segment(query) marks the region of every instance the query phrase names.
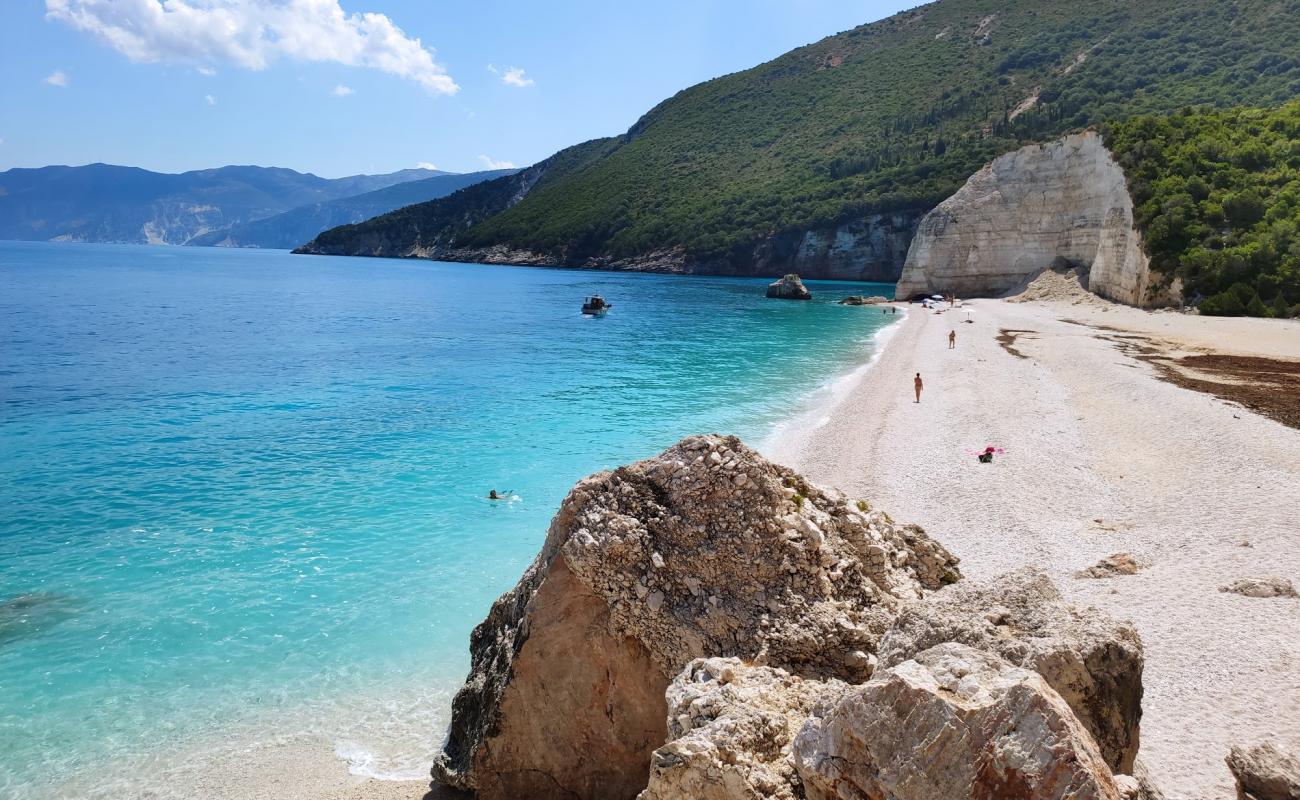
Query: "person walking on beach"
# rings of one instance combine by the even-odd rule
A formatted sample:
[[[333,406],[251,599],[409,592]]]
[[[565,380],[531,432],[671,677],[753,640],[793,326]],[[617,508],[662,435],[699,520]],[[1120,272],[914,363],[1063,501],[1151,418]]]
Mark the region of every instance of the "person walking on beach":
[[[948,349],[955,349],[955,343],[956,337],[955,330],[951,330],[948,336]]]
[[[916,399],[916,403],[920,402],[921,395],[923,387],[923,382],[920,373],[917,372],[914,381],[914,386]]]

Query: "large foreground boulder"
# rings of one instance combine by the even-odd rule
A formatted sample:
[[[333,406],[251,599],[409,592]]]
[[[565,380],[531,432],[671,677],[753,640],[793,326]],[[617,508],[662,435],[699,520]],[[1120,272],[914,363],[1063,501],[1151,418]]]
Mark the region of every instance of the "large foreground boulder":
[[[1014,665],[1037,671],[1068,704],[1096,741],[1108,765],[1115,773],[1132,774],[1139,745],[1144,657],[1140,640],[1131,624],[1116,620],[1093,608],[1080,609],[1067,603],[1045,573],[1032,567],[1003,575],[985,584],[957,584],[922,601],[906,605],[878,647],[881,668],[897,665],[936,645],[954,641],[995,654]]]
[[[790,756],[791,741],[818,705],[838,700],[850,687],[841,681],[804,679],[779,669],[750,665],[738,659],[711,659],[694,660],[668,688],[668,743],[654,751],[649,784],[638,800],[795,800],[804,796]]]
[[[632,798],[646,786],[653,751],[667,740],[665,689],[693,658],[729,655],[771,665],[802,677],[862,682],[873,672],[876,646],[902,602],[957,580],[956,559],[916,526],[896,524],[886,515],[810,485],[794,472],[764,460],[733,437],[688,438],[655,458],[589,477],[575,487],[556,514],[541,552],[514,589],[499,599],[471,637],[471,673],[453,703],[451,730],[433,769],[435,781],[478,792],[479,798]]]
[[[811,718],[795,739],[792,756],[808,800],[867,798],[882,800],[1059,800],[1121,800],[1121,791],[1092,739],[1064,701],[1037,673],[1012,665],[990,653],[949,642],[919,653],[916,657],[881,672]]]
[[[1236,781],[1239,800],[1300,800],[1300,761],[1280,751],[1272,743],[1264,743],[1251,748],[1233,747],[1226,761]]]

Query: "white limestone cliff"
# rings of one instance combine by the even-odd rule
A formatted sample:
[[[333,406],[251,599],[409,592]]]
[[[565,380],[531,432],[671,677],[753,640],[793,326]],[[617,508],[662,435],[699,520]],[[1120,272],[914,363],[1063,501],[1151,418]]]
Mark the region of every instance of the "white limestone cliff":
[[[1032,145],[999,157],[970,178],[960,190],[921,220],[895,291],[900,300],[923,294],[954,293],[960,296],[995,296],[1003,294],[1042,269],[1067,263],[1085,268],[1088,289],[1097,295],[1132,306],[1151,307],[1177,304],[1180,288],[1151,270],[1134,223],[1133,208],[1123,171],[1096,132],[1090,131],[1066,136],[1046,144]]]

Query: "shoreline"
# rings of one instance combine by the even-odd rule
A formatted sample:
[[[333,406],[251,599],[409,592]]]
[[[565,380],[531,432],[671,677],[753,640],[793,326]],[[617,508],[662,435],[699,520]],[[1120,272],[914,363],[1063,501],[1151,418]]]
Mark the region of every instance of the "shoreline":
[[[827,424],[806,430],[779,456],[814,482],[877,503],[901,520],[918,523],[960,558],[966,578],[980,582],[1030,562],[1044,568],[1068,600],[1133,621],[1145,643],[1146,661],[1142,758],[1171,800],[1211,800],[1236,791],[1223,760],[1230,746],[1272,739],[1291,751],[1300,749],[1300,686],[1300,599],[1250,598],[1219,592],[1220,585],[1243,577],[1300,577],[1300,541],[1289,535],[1300,499],[1300,431],[1210,394],[1175,386],[1127,346],[1136,341],[1169,357],[1216,352],[1300,361],[1300,323],[1148,312],[1115,304],[974,300],[970,324],[957,312],[908,314],[868,372],[832,410]],[[1094,580],[1075,575],[1115,552],[1131,552],[1145,568],[1135,575]],[[989,444],[1007,449],[992,465],[978,464],[973,455]],[[913,403],[911,377],[918,370],[926,382],[921,404]],[[957,349],[946,349],[949,330],[957,331]]]
[[[872,334],[870,355],[802,397],[794,413],[771,429],[757,448],[773,460],[791,465],[815,482],[879,503],[905,522],[916,522],[957,555],[969,580],[983,580],[1028,562],[1046,569],[1069,600],[1135,621],[1147,649],[1143,758],[1170,799],[1207,800],[1230,794],[1232,784],[1222,760],[1230,744],[1251,744],[1270,733],[1292,749],[1300,749],[1300,732],[1285,723],[1300,716],[1300,687],[1286,681],[1287,669],[1300,669],[1300,642],[1287,632],[1300,628],[1300,600],[1242,598],[1217,592],[1218,583],[1262,570],[1225,572],[1198,559],[1190,568],[1165,573],[1170,552],[1198,548],[1271,563],[1272,575],[1300,576],[1300,543],[1286,542],[1276,514],[1268,537],[1251,533],[1252,549],[1203,541],[1161,541],[1178,528],[1159,518],[1149,527],[1103,475],[1086,475],[1115,464],[1069,463],[1068,454],[1108,448],[1087,430],[1069,430],[1071,423],[1096,426],[1108,409],[1088,402],[1096,387],[1074,373],[1102,360],[1113,366],[1101,385],[1111,392],[1154,392],[1201,416],[1216,411],[1218,424],[1249,418],[1246,439],[1258,436],[1283,457],[1254,466],[1300,474],[1300,433],[1216,399],[1160,382],[1152,366],[1124,353],[1107,328],[1153,337],[1172,353],[1202,352],[1212,344],[1231,352],[1300,358],[1300,324],[1228,319],[1202,328],[1195,318],[1106,305],[1019,304],[978,299],[967,302],[976,322],[950,324],[961,312],[935,313],[900,303],[903,315]],[[305,732],[215,752],[197,745],[186,769],[160,770],[176,798],[198,791],[239,800],[435,800],[458,795],[432,788],[429,779],[397,780],[357,775],[338,741]],[[1134,577],[1080,580],[1073,573],[1120,549],[1133,553],[1150,568]],[[1226,670],[1242,642],[1224,634],[1253,622],[1266,646],[1242,669]],[[963,452],[986,443],[974,430],[994,428],[995,443],[1008,449],[993,467],[978,467]],[[1200,602],[1185,602],[1183,614],[1165,613],[1184,599],[1156,583],[1172,577],[1194,584]],[[1086,344],[1085,365],[1073,365],[1074,348],[1050,348],[1050,340],[1068,336]],[[927,384],[920,406],[911,402],[911,374],[920,368]],[[1018,359],[996,340],[1002,327],[1017,330]],[[962,415],[991,397],[999,404],[989,416]],[[999,479],[1008,474],[1033,490],[1019,497]],[[1038,448],[1068,457],[1019,464]],[[1223,681],[1212,698],[1197,702],[1203,682]],[[1278,509],[1300,503],[1300,489],[1277,499]],[[1147,454],[1136,469],[1160,470],[1159,459]],[[955,326],[958,350],[948,351],[943,337]],[[1205,626],[1216,619],[1216,630],[1186,637],[1187,629]],[[1161,673],[1167,665],[1182,665],[1171,677]],[[1053,428],[1046,440],[1034,428]],[[1097,495],[1085,503],[1079,492]]]
[[[873,333],[870,339],[871,352],[865,361],[857,363],[834,375],[799,399],[794,413],[773,426],[756,445],[755,449],[771,460],[781,463],[792,461],[812,431],[822,428],[831,421],[834,410],[858,389],[871,374],[888,349],[891,342],[911,313],[906,303],[890,303],[869,307],[897,306],[900,312],[897,318]]]
[[[268,718],[255,714],[225,721],[205,733],[171,742],[155,751],[138,753],[128,771],[113,776],[85,774],[57,787],[58,795],[98,798],[119,797],[136,791],[155,799],[192,797],[198,794],[235,800],[426,800],[462,795],[432,788],[427,764],[417,777],[408,770],[395,773],[371,763],[370,746],[350,739],[343,725],[331,725],[337,711],[327,704],[273,712],[276,725],[268,725]],[[800,432],[787,430],[791,420],[829,421],[829,411],[866,378],[909,313],[902,305],[902,314],[890,316],[883,326],[864,335],[854,335],[855,342],[820,384],[791,397],[789,402],[795,416],[778,421],[762,435],[764,440],[797,436]],[[843,308],[845,314],[867,314],[862,323],[872,320],[873,308]],[[430,726],[429,731],[437,750],[444,730]],[[443,704],[443,715],[450,715],[450,695]],[[397,693],[397,697],[410,697],[410,691]]]

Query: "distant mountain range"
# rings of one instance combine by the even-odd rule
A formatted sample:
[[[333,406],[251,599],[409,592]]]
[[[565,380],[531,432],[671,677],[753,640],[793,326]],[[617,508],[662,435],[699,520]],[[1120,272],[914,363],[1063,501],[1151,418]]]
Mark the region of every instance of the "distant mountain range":
[[[229,166],[170,175],[137,168],[100,164],[73,167],[58,166],[0,171],[0,239],[167,244],[232,244],[242,246],[289,247],[303,243],[325,228],[358,220],[405,205],[437,198],[481,180],[502,176],[506,171],[460,174],[413,168],[381,175],[360,175],[331,179],[287,169],[250,166]],[[253,229],[244,227],[285,213],[299,212],[286,219]]]
[[[513,174],[516,170],[510,169],[458,174],[443,173],[419,180],[412,180],[362,194],[301,206],[276,215],[195,236],[186,243],[193,245],[292,249],[309,241],[322,231],[341,225],[360,222],[405,206],[440,198],[479,182]]]
[[[323,233],[300,251],[325,254],[415,256],[461,260],[702,273],[897,280],[916,226],[922,217],[995,156],[1075,130],[1142,114],[1175,112],[1187,107],[1275,106],[1300,95],[1300,0],[939,0],[795,50],[765,64],[690,87],[652,108],[623,135],[576,145],[522,171],[431,202]]]

